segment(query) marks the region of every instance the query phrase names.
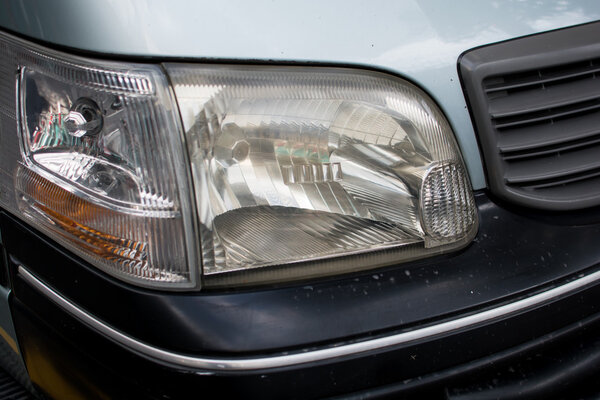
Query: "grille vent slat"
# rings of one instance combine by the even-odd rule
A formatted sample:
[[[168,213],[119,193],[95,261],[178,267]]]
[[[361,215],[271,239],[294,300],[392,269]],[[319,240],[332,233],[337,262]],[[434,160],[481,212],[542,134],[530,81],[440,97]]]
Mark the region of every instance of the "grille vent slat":
[[[506,170],[505,179],[508,184],[534,183],[538,181],[546,181],[554,179],[558,181],[563,180],[569,176],[583,173],[600,168],[600,158],[598,155],[600,150],[600,146],[593,146],[580,151],[574,151],[558,156],[545,157],[526,160],[520,160],[516,162],[509,163]]]
[[[513,40],[475,49],[464,54],[459,63],[461,75],[482,148],[490,189],[500,197],[518,204],[545,209],[564,210],[600,205],[600,39],[600,22]]]
[[[592,100],[594,101],[576,104],[573,106],[569,106],[558,108],[542,110],[538,112],[516,118],[506,117],[502,119],[496,119],[495,124],[495,128],[500,130],[508,128],[515,128],[523,126],[527,126],[539,123],[551,123],[558,119],[569,118],[588,113],[598,111],[600,111],[600,100]]]
[[[572,140],[553,145],[532,147],[522,150],[515,150],[515,149],[508,151],[499,146],[502,157],[505,161],[510,161],[522,159],[535,158],[543,156],[559,155],[571,151],[588,147],[600,143],[600,130],[598,134],[588,137],[582,139]]]
[[[597,123],[600,118],[600,112],[598,113],[589,113],[585,115],[581,115],[576,118],[558,120],[551,122],[538,124],[534,126],[528,126],[524,128],[515,128],[498,136],[497,146],[502,153],[525,151],[531,150],[536,151],[537,149],[555,145],[560,145],[574,141],[590,138],[600,134],[600,124]],[[565,135],[566,130],[571,134]]]
[[[584,104],[600,99],[600,80],[594,77],[582,76],[580,80],[574,81],[570,81],[566,83],[549,87],[535,87],[530,90],[523,91],[513,94],[508,94],[502,97],[490,98],[489,108],[492,119],[510,118],[548,110],[552,110],[568,108],[577,108],[579,104]]]
[[[580,63],[571,64],[568,68],[561,67],[555,70],[549,69],[543,71],[535,70],[529,73],[517,75],[513,75],[504,79],[500,80],[495,84],[493,80],[489,80],[485,88],[486,93],[491,93],[505,91],[513,91],[526,89],[538,85],[550,85],[560,83],[569,80],[584,77],[587,75],[593,75],[600,72],[600,60],[593,60]]]
[[[600,178],[600,169],[596,169],[594,170],[586,171],[580,174],[574,174],[566,176],[561,179],[553,179],[546,181],[537,181],[528,185],[522,185],[523,187],[527,187],[531,189],[545,189],[559,187],[568,184],[578,183],[584,181],[590,180],[596,178]]]

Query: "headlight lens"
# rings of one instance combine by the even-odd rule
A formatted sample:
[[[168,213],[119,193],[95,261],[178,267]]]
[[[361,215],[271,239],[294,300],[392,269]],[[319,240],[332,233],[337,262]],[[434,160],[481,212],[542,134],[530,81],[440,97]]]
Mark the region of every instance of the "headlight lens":
[[[123,280],[142,286],[176,289],[197,287],[198,282],[196,249],[189,184],[189,166],[180,131],[180,120],[165,76],[159,66],[92,61],[55,52],[2,35],[0,39],[0,64],[1,160],[2,206],[25,220],[100,269]]]
[[[167,66],[180,108],[194,177],[203,257],[203,273],[208,284],[223,285],[270,281],[329,274],[371,267],[395,261],[412,259],[453,249],[470,241],[476,230],[476,213],[470,185],[448,122],[426,94],[408,82],[377,73],[327,68],[199,66],[171,64]],[[341,260],[333,257],[355,255]]]
[[[27,221],[99,269],[127,282],[152,288],[187,290],[202,286],[217,287],[302,279],[376,267],[451,251],[467,244],[476,234],[477,216],[471,188],[450,126],[431,98],[412,84],[385,74],[340,68],[240,66],[181,64],[149,65],[92,60],[55,52],[0,32],[0,207]]]

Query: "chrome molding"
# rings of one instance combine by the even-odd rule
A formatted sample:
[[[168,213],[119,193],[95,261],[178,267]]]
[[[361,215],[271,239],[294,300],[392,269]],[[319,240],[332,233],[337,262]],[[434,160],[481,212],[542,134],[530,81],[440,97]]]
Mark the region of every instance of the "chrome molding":
[[[568,294],[600,280],[600,271],[586,275],[565,284],[517,301],[478,313],[433,325],[384,337],[306,352],[250,358],[209,358],[185,355],[164,350],[144,343],[115,329],[83,310],[48,286],[20,265],[17,272],[26,281],[71,315],[125,347],[143,355],[166,362],[195,369],[210,370],[233,371],[265,369],[289,366],[305,363],[322,361],[367,352],[431,337],[469,327],[537,306]]]

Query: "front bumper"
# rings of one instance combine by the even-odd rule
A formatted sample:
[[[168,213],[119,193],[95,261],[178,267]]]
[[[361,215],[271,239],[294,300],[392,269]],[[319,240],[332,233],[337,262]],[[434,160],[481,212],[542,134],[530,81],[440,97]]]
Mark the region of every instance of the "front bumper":
[[[51,397],[115,397],[181,398],[213,392],[232,397],[309,398],[354,394],[358,396],[412,394],[424,391],[437,396],[465,395],[486,386],[506,389],[515,380],[494,381],[493,373],[532,354],[561,353],[566,345],[580,342],[585,349],[581,359],[572,351],[558,357],[557,362],[588,366],[574,375],[583,378],[599,364],[592,356],[598,351],[599,258],[600,209],[556,215],[527,213],[499,206],[484,193],[477,194],[481,228],[475,242],[459,253],[399,266],[303,284],[235,291],[192,294],[155,293],[122,284],[84,264],[5,213],[0,221],[13,285],[12,310],[23,355],[32,382]],[[53,294],[117,333],[135,340],[132,346],[65,306]],[[160,357],[137,344],[184,357]],[[530,383],[548,368],[531,367]],[[466,374],[476,370],[481,376],[472,382]],[[545,390],[556,390],[556,385],[544,386]],[[573,375],[566,383],[577,382]]]

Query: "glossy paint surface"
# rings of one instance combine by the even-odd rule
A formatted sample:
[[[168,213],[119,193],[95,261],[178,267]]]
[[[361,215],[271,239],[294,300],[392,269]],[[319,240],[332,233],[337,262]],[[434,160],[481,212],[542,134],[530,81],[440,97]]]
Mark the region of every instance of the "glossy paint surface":
[[[592,0],[510,1],[371,1],[349,0],[290,2],[263,0],[197,1],[121,0],[89,1],[67,0],[43,1],[6,0],[0,15],[0,27],[47,42],[94,52],[132,56],[183,57],[188,59],[211,60],[306,62],[363,66],[392,72],[415,82],[434,97],[448,117],[455,131],[476,190],[485,186],[483,171],[474,133],[458,78],[456,64],[461,53],[470,48],[521,36],[591,21],[600,18],[600,2]]]

